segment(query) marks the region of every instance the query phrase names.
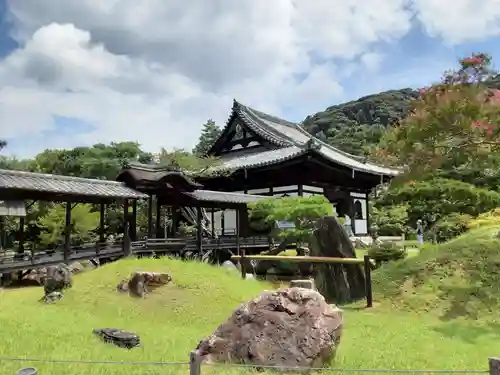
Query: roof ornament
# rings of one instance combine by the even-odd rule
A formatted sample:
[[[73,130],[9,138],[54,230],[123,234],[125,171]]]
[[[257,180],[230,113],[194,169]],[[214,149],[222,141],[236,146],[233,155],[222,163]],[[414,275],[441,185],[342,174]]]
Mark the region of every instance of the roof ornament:
[[[307,149],[314,150],[318,150],[322,147],[321,146],[314,138],[310,138],[306,143],[305,145]]]

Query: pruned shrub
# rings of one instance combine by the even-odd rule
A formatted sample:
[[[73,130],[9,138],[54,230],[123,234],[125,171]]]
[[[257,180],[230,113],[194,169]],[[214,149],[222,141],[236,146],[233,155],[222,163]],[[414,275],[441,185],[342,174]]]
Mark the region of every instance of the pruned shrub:
[[[432,229],[435,234],[436,241],[440,243],[445,242],[454,238],[460,235],[465,232],[469,229],[469,224],[472,218],[470,215],[457,213],[453,213],[444,217],[437,222],[435,224]]]
[[[400,260],[405,258],[407,254],[406,250],[397,244],[390,242],[382,242],[382,243],[372,246],[368,252],[369,257],[375,261],[375,266],[378,267],[384,263],[392,261]]]

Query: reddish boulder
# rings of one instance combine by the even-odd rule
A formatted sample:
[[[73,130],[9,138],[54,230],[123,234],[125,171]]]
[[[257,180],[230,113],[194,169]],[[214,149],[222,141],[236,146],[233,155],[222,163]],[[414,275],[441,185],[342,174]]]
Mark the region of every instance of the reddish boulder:
[[[257,366],[278,366],[277,371],[288,371],[321,366],[328,363],[333,359],[340,340],[343,320],[342,311],[335,306],[327,304],[323,296],[314,290],[294,287],[270,292],[265,292],[253,300],[240,306],[225,323],[219,326],[215,332],[198,345],[197,353],[204,362],[211,363],[218,362],[251,364]]]

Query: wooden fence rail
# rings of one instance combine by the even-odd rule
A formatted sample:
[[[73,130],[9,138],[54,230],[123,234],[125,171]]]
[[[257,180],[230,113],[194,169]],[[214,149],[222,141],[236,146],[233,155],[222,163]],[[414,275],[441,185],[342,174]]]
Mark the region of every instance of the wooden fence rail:
[[[371,258],[366,254],[363,259],[357,258],[340,258],[316,256],[287,256],[255,255],[245,255],[244,249],[242,249],[241,255],[233,256],[232,255],[231,260],[236,261],[240,263],[241,275],[244,280],[246,277],[246,272],[243,265],[243,260],[272,261],[311,263],[336,264],[363,264],[365,276],[365,284],[366,306],[369,308],[373,306],[373,297],[371,273],[372,265]]]

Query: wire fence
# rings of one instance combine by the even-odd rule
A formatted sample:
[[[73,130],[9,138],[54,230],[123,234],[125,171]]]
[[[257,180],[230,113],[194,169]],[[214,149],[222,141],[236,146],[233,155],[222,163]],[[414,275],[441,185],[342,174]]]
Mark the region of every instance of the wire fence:
[[[72,360],[41,358],[13,357],[0,357],[0,363],[5,362],[20,362],[24,365],[29,364],[59,364],[63,365],[72,364],[97,365],[137,366],[185,366],[185,372],[189,371],[190,375],[201,375],[202,371],[202,367],[222,367],[229,368],[255,370],[259,371],[272,370],[298,372],[347,373],[367,373],[390,374],[407,374],[414,373],[437,374],[481,374],[488,373],[491,375],[500,375],[500,358],[488,358],[488,369],[370,369],[348,368],[322,367],[283,366],[275,365],[265,365],[226,363],[202,363],[202,359],[194,351],[190,355],[190,361],[183,362],[181,361],[110,361],[88,360]],[[26,367],[19,370],[15,375],[47,375],[45,374],[39,374],[35,367]]]

